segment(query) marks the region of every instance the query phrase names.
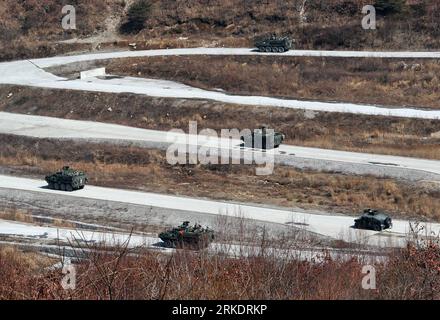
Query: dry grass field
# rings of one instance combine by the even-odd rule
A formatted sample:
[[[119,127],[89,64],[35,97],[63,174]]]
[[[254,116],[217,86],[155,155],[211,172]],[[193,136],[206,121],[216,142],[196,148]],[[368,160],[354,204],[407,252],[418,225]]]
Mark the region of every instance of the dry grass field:
[[[364,104],[371,104],[400,107],[440,108],[440,93],[439,86],[440,62],[436,60],[417,60],[371,59],[272,57],[257,56],[243,57],[211,57],[207,56],[197,57],[158,57],[115,60],[106,69],[111,74],[121,74],[139,77],[173,80],[209,90],[222,89],[229,93],[244,95],[259,95],[311,100],[348,102]]]

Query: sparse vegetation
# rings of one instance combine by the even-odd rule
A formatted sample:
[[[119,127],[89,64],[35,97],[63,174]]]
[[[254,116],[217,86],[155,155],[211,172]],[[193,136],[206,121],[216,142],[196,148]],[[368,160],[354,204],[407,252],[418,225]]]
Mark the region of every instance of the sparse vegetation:
[[[29,213],[24,210],[22,210],[15,208],[10,208],[6,209],[2,209],[0,212],[0,219],[6,220],[23,222],[28,223],[32,223],[33,221],[33,217]]]

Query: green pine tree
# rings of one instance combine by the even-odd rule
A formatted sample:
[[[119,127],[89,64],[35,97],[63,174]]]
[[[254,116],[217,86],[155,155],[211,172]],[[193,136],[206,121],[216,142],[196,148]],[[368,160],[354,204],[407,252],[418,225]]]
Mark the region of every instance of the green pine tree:
[[[149,0],[138,0],[131,5],[128,11],[127,16],[127,20],[121,27],[121,32],[126,33],[137,33],[145,28],[146,24],[151,12],[151,4]]]
[[[406,6],[406,0],[376,0],[375,5],[377,12],[383,14],[383,15],[394,14],[403,12]]]

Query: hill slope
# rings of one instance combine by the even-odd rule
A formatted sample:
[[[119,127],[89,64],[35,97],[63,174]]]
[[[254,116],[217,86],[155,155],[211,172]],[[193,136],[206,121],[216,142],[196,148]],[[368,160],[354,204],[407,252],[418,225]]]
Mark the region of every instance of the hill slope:
[[[335,0],[324,1],[312,0],[296,0],[292,1],[272,0],[241,1],[227,0],[223,1],[197,0],[147,0],[151,7],[145,29],[137,34],[120,36],[125,49],[128,41],[148,41],[147,47],[164,47],[206,45],[221,45],[250,46],[253,36],[273,32],[289,35],[297,39],[298,47],[306,49],[362,49],[366,48],[406,50],[436,49],[440,48],[440,27],[438,23],[440,16],[440,4],[434,0],[422,1],[409,1],[397,12],[384,12],[378,18],[378,29],[366,31],[361,28],[362,14],[362,6],[373,1]],[[119,30],[119,24],[125,22],[127,9],[135,1],[113,0],[95,1],[5,0],[0,4],[0,59],[5,60],[48,55],[74,50],[88,50],[97,46],[87,46],[84,42],[58,43],[60,40],[90,38],[102,43],[111,42],[115,46],[115,38],[97,37],[110,29],[114,32]],[[77,10],[77,30],[67,32],[61,28],[62,6],[68,3],[74,5]],[[375,0],[383,2],[388,0]]]

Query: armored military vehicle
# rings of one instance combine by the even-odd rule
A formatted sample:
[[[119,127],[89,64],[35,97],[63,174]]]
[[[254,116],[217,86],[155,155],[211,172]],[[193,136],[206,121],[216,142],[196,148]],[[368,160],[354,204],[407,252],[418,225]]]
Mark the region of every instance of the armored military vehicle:
[[[294,40],[292,40],[287,37],[278,37],[274,34],[272,34],[272,35],[261,38],[257,38],[254,43],[255,47],[257,47],[260,52],[275,52],[280,53],[288,51],[293,48],[293,46]]]
[[[354,227],[361,229],[366,229],[378,231],[381,231],[392,227],[392,219],[385,213],[370,209],[365,209],[361,217],[357,219],[355,219],[355,223]]]
[[[281,133],[270,130],[265,127],[260,128],[262,129],[256,129],[251,134],[242,136],[240,138],[242,142],[241,146],[244,147],[260,149],[273,149],[279,147],[284,140],[285,139],[285,135]]]
[[[165,231],[159,234],[159,238],[165,243],[165,246],[173,248],[178,248],[201,249],[207,247],[214,239],[214,231],[208,228],[205,228],[198,224],[191,226],[189,221],[185,221],[182,225]]]
[[[59,171],[54,174],[46,176],[45,179],[48,184],[49,189],[65,191],[69,191],[70,192],[76,190],[83,189],[87,183],[88,179],[85,173],[81,171],[74,170],[67,166],[65,166]]]

